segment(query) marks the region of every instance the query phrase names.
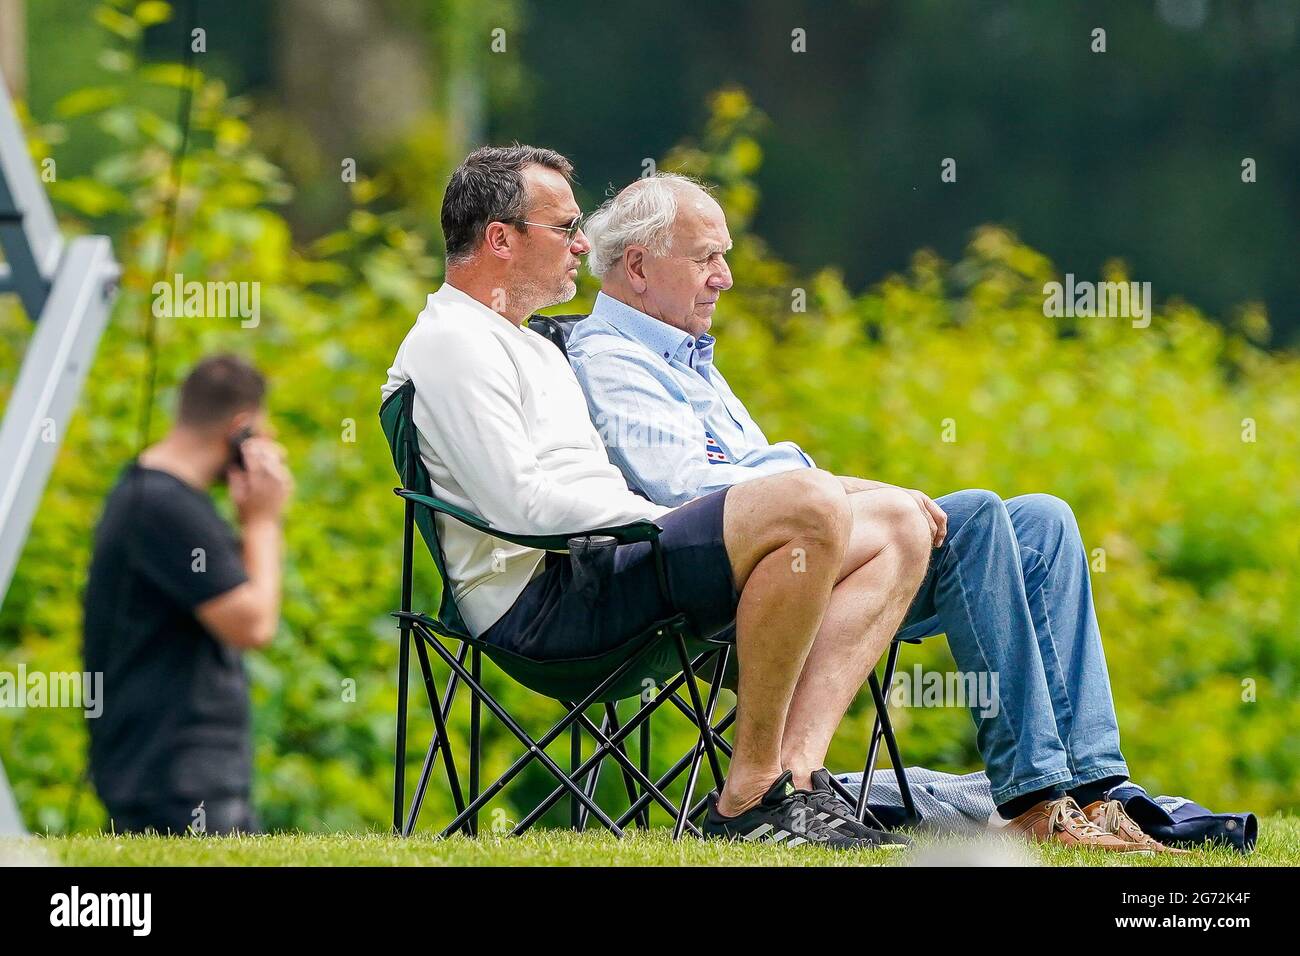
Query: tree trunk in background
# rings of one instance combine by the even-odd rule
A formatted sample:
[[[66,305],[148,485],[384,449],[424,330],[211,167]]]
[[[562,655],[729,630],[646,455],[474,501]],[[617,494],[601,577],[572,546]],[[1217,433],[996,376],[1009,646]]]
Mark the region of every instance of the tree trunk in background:
[[[381,0],[279,0],[277,7],[277,33],[276,66],[285,109],[312,133],[326,154],[332,157],[357,157],[387,145],[434,105],[427,39],[392,21]]]
[[[484,64],[491,26],[484,21],[484,14],[473,0],[455,0],[449,6],[449,15],[444,42],[446,89],[442,105],[451,135],[459,140],[452,152],[459,154],[483,142],[486,135],[486,94],[483,76]]]
[[[24,12],[24,0],[0,0],[0,70],[13,97],[17,99],[25,97],[26,89],[26,28]]]

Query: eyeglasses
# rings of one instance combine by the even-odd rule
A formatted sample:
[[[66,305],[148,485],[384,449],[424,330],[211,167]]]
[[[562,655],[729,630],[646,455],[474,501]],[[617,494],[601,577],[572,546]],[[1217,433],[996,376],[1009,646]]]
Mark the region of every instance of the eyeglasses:
[[[540,223],[522,219],[515,219],[509,220],[512,224],[523,225],[530,225],[564,232],[567,243],[572,244],[577,233],[581,229],[583,216],[579,215],[566,225],[560,225]]]

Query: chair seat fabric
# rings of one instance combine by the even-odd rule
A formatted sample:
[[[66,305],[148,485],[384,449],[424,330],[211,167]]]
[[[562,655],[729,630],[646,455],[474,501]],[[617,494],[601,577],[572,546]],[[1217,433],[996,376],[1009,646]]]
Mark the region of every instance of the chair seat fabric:
[[[476,638],[464,638],[443,633],[439,621],[429,614],[416,615],[430,629],[451,639],[464,640],[478,648],[504,672],[521,685],[535,692],[557,700],[576,700],[584,697],[623,663],[633,658],[641,658],[624,678],[611,687],[599,700],[605,703],[641,696],[648,687],[666,680],[682,670],[678,654],[672,642],[674,635],[681,634],[685,639],[688,654],[692,657],[715,647],[713,643],[694,636],[685,618],[680,615],[660,623],[622,645],[596,656],[542,661],[534,660]]]

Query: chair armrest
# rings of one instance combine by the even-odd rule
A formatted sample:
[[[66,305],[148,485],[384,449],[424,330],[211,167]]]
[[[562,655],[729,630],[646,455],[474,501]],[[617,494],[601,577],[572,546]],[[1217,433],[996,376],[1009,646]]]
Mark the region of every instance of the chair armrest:
[[[568,550],[568,542],[571,538],[586,536],[606,536],[614,538],[620,544],[648,542],[655,546],[662,529],[651,521],[643,520],[619,526],[551,535],[524,535],[504,532],[491,526],[481,518],[463,509],[433,497],[403,489],[397,488],[393,491],[402,498],[436,512],[444,514],[486,534],[526,547],[542,550],[563,552]]]

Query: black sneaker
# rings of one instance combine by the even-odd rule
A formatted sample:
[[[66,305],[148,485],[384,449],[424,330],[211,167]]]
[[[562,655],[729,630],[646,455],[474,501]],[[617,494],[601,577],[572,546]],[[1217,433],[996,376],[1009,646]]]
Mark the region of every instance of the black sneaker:
[[[882,848],[897,849],[910,846],[912,842],[906,837],[870,827],[857,819],[854,809],[833,788],[829,771],[824,768],[811,773],[812,788],[809,792],[808,801],[816,810],[825,824],[841,833],[855,837]]]
[[[724,816],[717,811],[717,793],[710,794],[708,801],[709,808],[702,825],[702,833],[707,838],[719,838],[759,843],[777,843],[789,847],[810,844],[836,849],[856,849],[870,847],[868,842],[838,831],[819,819],[818,811],[809,803],[810,792],[794,789],[791,773],[787,771],[780,776],[757,805],[734,817]]]

